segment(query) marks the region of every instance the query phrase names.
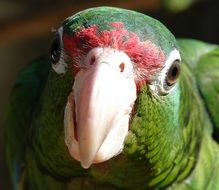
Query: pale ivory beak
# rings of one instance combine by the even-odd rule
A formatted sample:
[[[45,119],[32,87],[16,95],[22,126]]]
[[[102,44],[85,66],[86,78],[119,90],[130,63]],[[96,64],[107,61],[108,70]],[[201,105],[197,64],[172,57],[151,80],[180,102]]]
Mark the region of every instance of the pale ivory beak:
[[[81,162],[82,168],[88,168],[92,165],[90,164],[103,162],[120,153],[123,147],[125,138],[128,131],[130,115],[136,98],[136,87],[134,79],[134,73],[132,64],[128,56],[124,52],[107,48],[95,48],[90,51],[85,60],[85,65],[89,65],[91,59],[93,59],[92,65],[85,69],[81,69],[76,76],[75,79],[72,93],[70,93],[65,110],[65,116],[64,120],[65,130],[65,141],[71,156]]]

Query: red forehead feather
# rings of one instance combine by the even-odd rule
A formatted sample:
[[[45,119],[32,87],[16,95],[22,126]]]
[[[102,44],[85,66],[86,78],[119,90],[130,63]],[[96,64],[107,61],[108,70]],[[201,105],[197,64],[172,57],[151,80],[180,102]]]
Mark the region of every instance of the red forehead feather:
[[[93,48],[98,47],[109,47],[120,50],[125,52],[135,64],[147,74],[152,72],[162,67],[164,63],[165,57],[164,52],[158,47],[150,41],[146,41],[142,42],[136,34],[132,32],[126,30],[123,23],[118,22],[114,22],[109,25],[113,28],[109,30],[98,31],[98,26],[94,25],[87,28],[81,28],[79,31],[72,35],[65,34],[63,39],[64,43],[64,47],[68,54],[75,58],[75,57],[79,57],[83,54],[86,53]]]

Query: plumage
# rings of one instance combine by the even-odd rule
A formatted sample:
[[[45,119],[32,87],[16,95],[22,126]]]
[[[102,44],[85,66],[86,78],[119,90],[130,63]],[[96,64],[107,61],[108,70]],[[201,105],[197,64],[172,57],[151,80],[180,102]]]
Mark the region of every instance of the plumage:
[[[118,189],[185,189],[214,190],[219,188],[217,180],[219,174],[218,143],[218,136],[219,120],[217,116],[219,109],[219,87],[218,82],[219,75],[218,46],[194,40],[184,39],[176,40],[166,27],[156,20],[148,16],[132,11],[117,8],[105,7],[99,7],[83,11],[66,19],[58,30],[51,48],[50,60],[46,58],[38,59],[21,72],[11,94],[5,128],[6,134],[6,154],[15,189],[36,190],[41,189],[68,190],[99,189],[109,190]]]

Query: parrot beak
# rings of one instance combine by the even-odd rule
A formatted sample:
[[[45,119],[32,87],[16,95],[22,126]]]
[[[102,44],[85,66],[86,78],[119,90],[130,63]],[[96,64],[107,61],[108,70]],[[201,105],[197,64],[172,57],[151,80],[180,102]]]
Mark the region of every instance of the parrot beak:
[[[128,131],[130,114],[136,99],[136,87],[134,79],[134,75],[133,66],[128,56],[124,52],[108,48],[94,48],[87,56],[84,64],[87,65],[92,62],[92,64],[85,69],[81,69],[77,74],[74,81],[73,90],[69,95],[67,104],[65,110],[65,141],[70,153],[72,157],[80,161],[83,168],[88,168],[92,165],[90,164],[103,162],[120,153],[123,147],[124,141]]]

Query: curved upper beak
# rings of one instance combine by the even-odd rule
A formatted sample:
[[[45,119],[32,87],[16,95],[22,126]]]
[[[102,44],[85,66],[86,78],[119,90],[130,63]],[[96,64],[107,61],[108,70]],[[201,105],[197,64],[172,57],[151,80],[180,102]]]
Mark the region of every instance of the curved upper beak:
[[[136,86],[134,80],[133,68],[130,60],[125,53],[109,49],[109,50],[96,49],[93,54],[97,57],[94,65],[88,69],[80,70],[76,76],[73,87],[73,97],[70,103],[72,105],[66,108],[66,113],[67,127],[75,128],[72,131],[66,130],[66,133],[77,133],[73,135],[74,137],[74,142],[75,146],[73,152],[77,149],[78,152],[73,154],[76,159],[80,160],[82,167],[87,168],[93,163],[104,161],[117,154],[122,149],[125,137],[128,131],[129,119],[136,96]],[[71,114],[67,113],[71,108]],[[72,117],[74,114],[73,119],[68,117]],[[69,137],[69,134],[65,135]]]

